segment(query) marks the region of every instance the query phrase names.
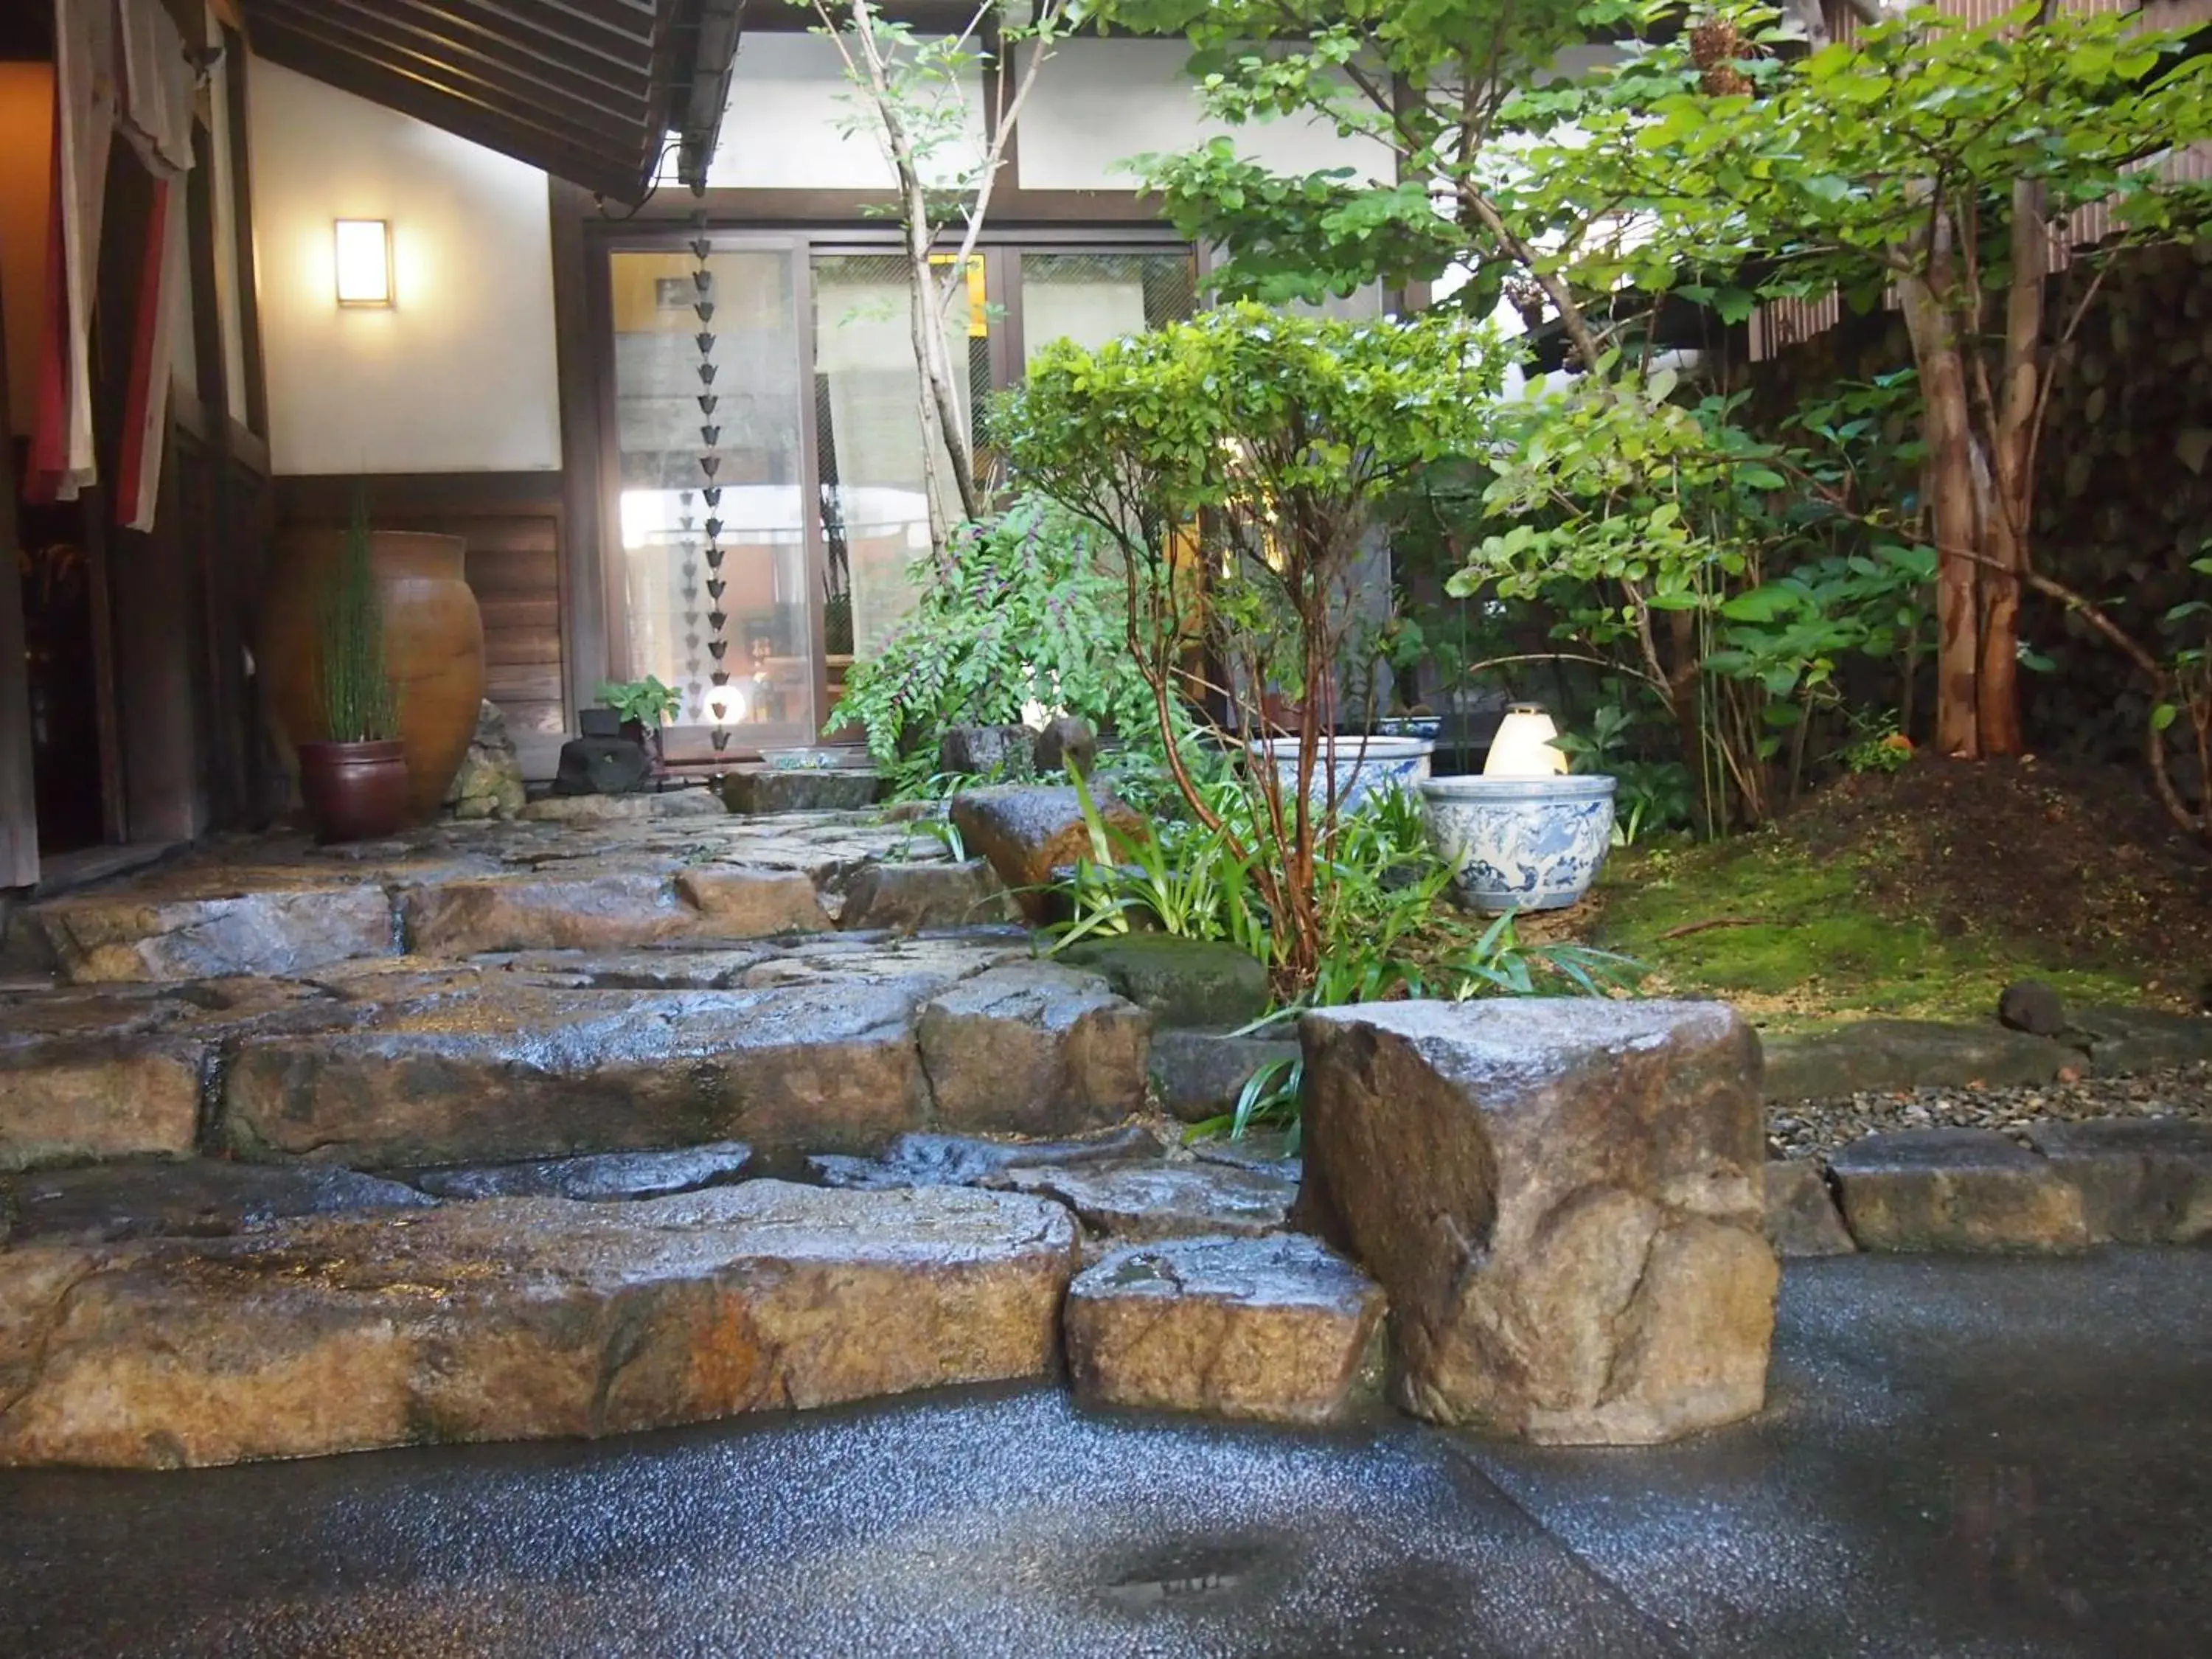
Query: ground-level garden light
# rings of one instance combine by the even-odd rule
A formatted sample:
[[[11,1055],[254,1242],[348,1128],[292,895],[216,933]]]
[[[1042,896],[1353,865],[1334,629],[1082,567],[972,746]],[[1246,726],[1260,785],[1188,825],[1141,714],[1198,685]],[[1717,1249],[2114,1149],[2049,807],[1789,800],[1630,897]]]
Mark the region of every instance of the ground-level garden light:
[[[1498,727],[1481,775],[1431,779],[1419,784],[1431,842],[1453,870],[1455,891],[1469,907],[1489,914],[1564,908],[1586,895],[1611,845],[1616,779],[1604,775],[1568,775],[1566,756],[1556,746],[1557,727],[1547,711],[1534,703],[1511,704]]]

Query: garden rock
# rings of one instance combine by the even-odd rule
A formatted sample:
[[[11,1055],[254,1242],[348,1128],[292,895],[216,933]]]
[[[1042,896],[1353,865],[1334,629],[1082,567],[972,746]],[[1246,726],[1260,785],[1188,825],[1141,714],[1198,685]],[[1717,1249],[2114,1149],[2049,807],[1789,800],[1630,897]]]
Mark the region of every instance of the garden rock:
[[[1294,1041],[1232,1036],[1219,1033],[1165,1029],[1154,1031],[1149,1072],[1154,1092],[1164,1110],[1187,1122],[1198,1122],[1231,1112],[1249,1079],[1264,1066],[1297,1060],[1300,1049]]]
[[[742,1142],[726,1141],[666,1150],[609,1153],[510,1164],[427,1169],[409,1173],[404,1178],[414,1187],[439,1199],[471,1200],[504,1197],[545,1197],[600,1202],[659,1197],[731,1182],[743,1176],[752,1159],[751,1149]]]
[[[1187,939],[1164,933],[1139,933],[1110,937],[1091,936],[1060,951],[1059,959],[1100,974],[1122,995],[1150,1011],[1164,1026],[1226,1028],[1243,1025],[1265,1012],[1270,999],[1267,968],[1249,952],[1227,941]]]
[[[2081,1194],[2051,1164],[1996,1130],[1947,1128],[1900,1131],[1868,1136],[1831,1157],[1844,1220],[1859,1246],[1865,1250],[2051,1253],[2078,1250],[2091,1242]]]
[[[879,929],[909,933],[929,928],[962,927],[1008,921],[1017,914],[1011,899],[988,862],[979,858],[959,862],[881,863],[870,865],[854,877],[846,891],[838,925],[846,929]]]
[[[1756,1039],[1723,1004],[1575,998],[1370,1004],[1309,1013],[1300,1021],[1305,1061],[1301,1221],[1350,1250],[1389,1296],[1399,1401],[1417,1416],[1557,1443],[1650,1443],[1745,1417],[1762,1404],[1778,1269],[1763,1231],[1765,1162]]]
[[[2078,1122],[2051,1121],[2034,1125],[2030,1137],[2056,1172],[2080,1193],[2088,1233],[2094,1239],[2130,1244],[2192,1244],[2212,1240],[2212,1123],[2185,1119],[2107,1119]]]
[[[988,859],[1031,921],[1043,921],[1051,908],[1047,888],[1055,869],[1072,866],[1091,855],[1092,845],[1077,790],[1071,786],[1012,785],[965,790],[953,797],[949,811],[968,851]],[[1108,827],[1132,836],[1143,832],[1143,820],[1110,793],[1094,794],[1094,805]]]
[[[825,931],[833,925],[810,878],[802,872],[763,870],[726,866],[706,866],[684,870],[675,877],[675,895],[696,915],[699,935],[726,939],[764,938],[789,933]]]
[[[1909,1090],[1919,1086],[1963,1087],[1974,1085],[1998,1087],[2047,1083],[2080,1063],[2080,1054],[2051,1039],[1995,1026],[1883,1018],[1855,1022],[1812,1032],[1767,1037],[1764,1048],[1766,1098],[1779,1101],[1835,1097],[1870,1091]]]
[[[606,1435],[763,1410],[802,1408],[930,1388],[1041,1376],[1056,1364],[1059,1307],[1072,1269],[1073,1226],[1057,1207],[1021,1196],[952,1188],[856,1194],[762,1181],[631,1205],[497,1199],[395,1216],[305,1218],[236,1237],[103,1245],[35,1245],[0,1252],[0,1463],[173,1468],[404,1444]]]
[[[2124,1074],[2212,1061],[2212,1016],[2130,1007],[2090,1007],[2074,1013],[2067,1036],[2087,1052],[2090,1070],[2100,1075]]]
[[[504,714],[498,705],[485,698],[481,704],[476,729],[447,793],[446,806],[458,819],[510,818],[520,813],[526,803],[526,792],[518,750],[508,729]]]
[[[410,1187],[343,1169],[301,1166],[259,1166],[202,1158],[109,1164],[25,1175],[0,1182],[0,1243],[9,1242],[8,1218],[12,1215],[14,1243],[70,1239],[90,1243],[112,1243],[143,1237],[218,1237],[248,1231],[298,1217],[365,1211],[422,1209],[434,1201]]]
[[[724,777],[721,793],[729,811],[746,815],[860,810],[872,805],[883,792],[883,778],[872,769],[848,767],[741,767]]]
[[[1808,1160],[1775,1160],[1767,1163],[1765,1180],[1765,1224],[1767,1238],[1783,1259],[1820,1257],[1854,1253],[1857,1248],[1841,1218],[1820,1166]]]
[[[1996,1012],[1999,1023],[2008,1029],[2045,1037],[2057,1037],[2067,1028],[2067,1012],[2063,999],[2054,988],[2039,981],[2023,981],[2006,987],[2000,994]]]
[[[991,1178],[991,1184],[1053,1199],[1073,1210],[1088,1234],[1115,1242],[1139,1242],[1207,1236],[1256,1237],[1282,1231],[1297,1193],[1297,1184],[1277,1175],[1213,1163],[1150,1161],[1134,1164],[1051,1168],[1015,1164]]]
[[[861,1158],[839,1154],[814,1155],[806,1160],[817,1180],[830,1187],[882,1189],[898,1187],[975,1185],[1012,1166],[1073,1166],[1158,1156],[1161,1146],[1142,1125],[1128,1125],[1090,1136],[1059,1141],[1012,1140],[929,1133],[902,1134],[894,1140],[880,1158]]]
[[[1120,1248],[1077,1276],[1071,1286],[1064,1316],[1070,1376],[1077,1399],[1087,1406],[1183,1412],[1296,1425],[1323,1425],[1346,1416],[1383,1308],[1381,1289],[1317,1240],[1296,1234],[1259,1237],[1196,1238]]]
[[[937,769],[944,774],[1001,778],[1025,777],[1030,774],[1036,733],[1024,724],[1005,725],[957,725],[946,728],[939,738]]]
[[[222,1079],[223,1131],[238,1155],[260,1160],[310,1158],[373,1169],[530,1159],[742,1138],[762,1148],[872,1151],[923,1122],[928,1090],[910,1025],[914,992],[898,985],[821,983],[757,991],[685,993],[571,992],[499,982],[466,999],[432,996],[377,1008],[356,1028],[259,1040],[240,1051]]]
[[[938,1125],[955,1130],[1062,1136],[1116,1121],[1143,1109],[1151,1017],[1113,993],[1101,977],[1052,963],[1033,961],[991,969],[933,997],[921,1008],[915,1028]]]
[[[1066,771],[1087,779],[1095,768],[1097,757],[1097,738],[1091,726],[1078,716],[1061,715],[1050,721],[1035,736],[1033,757],[1034,767],[1038,772]]]

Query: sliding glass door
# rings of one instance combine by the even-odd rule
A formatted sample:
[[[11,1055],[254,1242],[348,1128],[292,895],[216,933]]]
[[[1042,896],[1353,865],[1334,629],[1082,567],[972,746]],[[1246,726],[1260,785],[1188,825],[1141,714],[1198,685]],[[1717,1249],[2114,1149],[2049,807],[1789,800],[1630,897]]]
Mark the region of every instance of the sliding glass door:
[[[818,650],[814,637],[800,364],[799,265],[788,247],[715,249],[703,260],[687,252],[614,252],[610,257],[621,585],[629,678],[656,675],[682,698],[672,741],[679,756],[709,753],[708,697],[719,667],[732,687],[726,722],[736,750],[810,743],[817,725]]]

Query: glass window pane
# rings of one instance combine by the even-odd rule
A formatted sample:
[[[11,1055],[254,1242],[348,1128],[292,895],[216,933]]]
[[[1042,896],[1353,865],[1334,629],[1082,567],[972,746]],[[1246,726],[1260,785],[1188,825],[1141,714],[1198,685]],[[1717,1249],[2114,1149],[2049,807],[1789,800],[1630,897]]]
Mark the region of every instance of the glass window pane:
[[[1022,254],[1021,313],[1024,359],[1032,359],[1046,343],[1064,337],[1090,349],[1117,337],[1192,316],[1196,310],[1195,263],[1188,252],[1028,251]]]
[[[620,520],[632,675],[653,674],[677,689],[683,698],[677,725],[705,726],[718,608],[723,614],[724,665],[740,695],[732,722],[739,744],[811,739],[815,682],[804,521],[796,300],[791,257],[772,250],[713,253],[702,289],[689,252],[615,252],[611,258],[620,477]],[[721,570],[709,568],[706,522],[720,520]],[[705,749],[703,736],[681,750]],[[701,459],[714,458],[711,479]],[[719,599],[708,584],[724,583]],[[699,335],[714,337],[702,353]]]
[[[814,258],[815,401],[827,566],[824,635],[833,668],[843,655],[871,655],[915,601],[907,567],[930,547],[919,398],[921,378],[914,354],[908,264],[902,254],[821,255]],[[956,306],[945,324],[966,436],[975,431],[975,402],[988,387],[988,326],[979,258],[972,270],[968,307]],[[944,513],[951,522],[962,516],[947,459],[940,456]]]

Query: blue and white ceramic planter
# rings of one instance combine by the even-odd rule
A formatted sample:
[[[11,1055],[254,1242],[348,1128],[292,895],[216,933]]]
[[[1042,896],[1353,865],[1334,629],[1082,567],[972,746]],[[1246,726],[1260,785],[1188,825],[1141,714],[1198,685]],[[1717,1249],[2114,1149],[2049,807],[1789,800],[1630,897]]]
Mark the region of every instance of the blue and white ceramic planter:
[[[1353,735],[1336,736],[1332,751],[1316,762],[1309,797],[1316,808],[1327,801],[1333,770],[1339,811],[1357,807],[1375,793],[1394,789],[1412,790],[1429,778],[1435,743],[1425,738]],[[1291,738],[1253,739],[1247,746],[1255,760],[1272,756],[1280,786],[1286,796],[1297,787],[1300,745]]]
[[[1536,778],[1453,777],[1431,780],[1419,785],[1431,843],[1454,871],[1457,894],[1468,907],[1486,913],[1559,908],[1574,903],[1587,894],[1610,848],[1616,779],[1601,775],[1562,775]]]

